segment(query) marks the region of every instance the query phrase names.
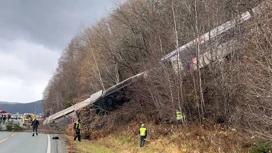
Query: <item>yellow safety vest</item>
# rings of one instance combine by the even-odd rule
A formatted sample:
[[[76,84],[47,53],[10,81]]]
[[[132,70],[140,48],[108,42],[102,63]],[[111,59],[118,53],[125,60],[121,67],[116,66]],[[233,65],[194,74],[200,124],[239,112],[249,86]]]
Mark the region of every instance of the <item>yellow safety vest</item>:
[[[77,129],[81,129],[81,123],[77,122],[75,123],[76,125],[75,129],[76,128]]]
[[[182,120],[182,115],[181,111],[177,111],[176,114],[176,119],[178,120]]]
[[[146,136],[146,128],[142,127],[140,129],[140,136]]]

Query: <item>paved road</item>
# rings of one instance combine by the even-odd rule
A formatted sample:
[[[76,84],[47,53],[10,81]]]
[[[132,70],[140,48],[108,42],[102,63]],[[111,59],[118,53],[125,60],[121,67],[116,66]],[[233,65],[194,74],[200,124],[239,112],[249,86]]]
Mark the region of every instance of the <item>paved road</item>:
[[[52,135],[44,134],[40,134],[37,136],[32,137],[32,133],[28,132],[0,132],[0,152],[3,153],[66,153],[64,146],[61,140],[54,140],[52,139]]]

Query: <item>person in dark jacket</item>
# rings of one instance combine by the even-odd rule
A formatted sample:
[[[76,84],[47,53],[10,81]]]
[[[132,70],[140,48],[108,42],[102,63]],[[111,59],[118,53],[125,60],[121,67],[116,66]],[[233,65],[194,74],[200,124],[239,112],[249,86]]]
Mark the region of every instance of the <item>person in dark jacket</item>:
[[[37,130],[39,125],[39,121],[35,118],[34,119],[31,123],[32,129],[33,129],[33,133],[32,136],[34,136],[34,132],[35,134],[35,131],[37,136],[38,134]]]
[[[142,124],[140,130],[139,128],[140,140],[140,147],[143,147],[146,140],[147,134],[147,130],[144,126],[144,124]]]
[[[80,130],[82,125],[81,124],[80,119],[78,119],[78,121],[74,123],[74,129],[76,133],[75,137],[74,138],[75,141],[78,137],[78,141],[81,141]]]
[[[6,122],[6,115],[4,114],[2,118],[3,118],[3,124],[7,123]]]
[[[11,114],[8,114],[8,122],[10,120],[11,116]]]

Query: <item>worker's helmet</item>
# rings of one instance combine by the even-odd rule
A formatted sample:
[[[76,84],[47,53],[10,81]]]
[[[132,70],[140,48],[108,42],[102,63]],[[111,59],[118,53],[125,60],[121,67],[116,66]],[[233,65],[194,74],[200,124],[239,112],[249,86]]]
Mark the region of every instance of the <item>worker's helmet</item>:
[[[78,119],[78,123],[79,122],[82,120]]]
[[[144,127],[144,124],[142,124],[141,127]]]

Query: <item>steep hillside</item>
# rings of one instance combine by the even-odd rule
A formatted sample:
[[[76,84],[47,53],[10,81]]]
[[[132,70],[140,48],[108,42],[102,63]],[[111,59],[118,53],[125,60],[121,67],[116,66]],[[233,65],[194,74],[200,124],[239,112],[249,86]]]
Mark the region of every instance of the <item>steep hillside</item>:
[[[28,103],[8,102],[0,102],[0,109],[3,110],[7,111],[8,112],[13,114],[18,112],[18,113],[22,114],[23,113],[33,113],[38,114],[43,112],[42,101],[43,100],[41,100],[37,101]]]
[[[133,134],[137,135],[138,127],[141,123],[156,125],[153,131],[159,131],[162,124],[167,124],[165,131],[175,125],[176,115],[176,110],[182,111],[185,127],[198,124],[201,128],[203,123],[208,122],[212,126],[220,125],[226,129],[237,129],[248,134],[247,140],[258,137],[265,140],[272,140],[271,111],[272,75],[271,70],[272,64],[272,26],[272,4],[270,0],[263,3],[253,0],[244,0],[243,4],[238,1],[231,0],[183,1],[178,0],[154,1],[136,0],[125,3],[114,11],[108,19],[102,20],[95,26],[87,28],[74,38],[62,54],[57,71],[50,81],[44,93],[44,105],[46,109],[53,108],[53,113],[75,104],[80,98],[102,89],[106,89],[131,76],[147,70],[149,71],[143,80],[129,86],[129,102],[119,107],[115,111],[99,110],[101,106],[112,105],[112,100],[101,102],[102,105],[95,105],[78,110],[76,115],[81,119],[84,128],[81,133],[83,138],[93,140],[111,136],[114,131],[118,131],[121,137],[120,129],[129,127],[132,122],[138,123],[137,128]],[[159,64],[160,59],[174,49],[188,42],[196,42],[191,40],[198,42],[190,48],[182,46],[190,51],[190,57],[179,56],[181,63],[171,61]],[[211,143],[221,142],[221,140],[210,140],[211,135],[216,137],[218,133],[212,133],[208,136],[196,135],[193,141],[206,142],[208,137]],[[204,37],[200,38],[205,32],[211,39],[211,33],[216,33],[216,37],[207,41]],[[160,133],[149,135],[152,141],[160,140]],[[221,53],[223,47],[228,54],[214,61]],[[200,61],[206,60],[209,65],[202,67]],[[229,27],[230,29],[222,34],[222,27]],[[236,144],[235,138],[228,140],[231,144]],[[205,51],[210,52],[206,57],[201,53]],[[241,18],[249,20],[240,24]],[[259,7],[243,12],[255,6]],[[220,132],[227,137],[228,133]],[[212,127],[206,128],[213,132]],[[181,68],[183,71],[173,71]],[[215,143],[216,147],[221,145]],[[217,26],[221,27],[213,30]],[[209,145],[205,144],[203,148]]]

